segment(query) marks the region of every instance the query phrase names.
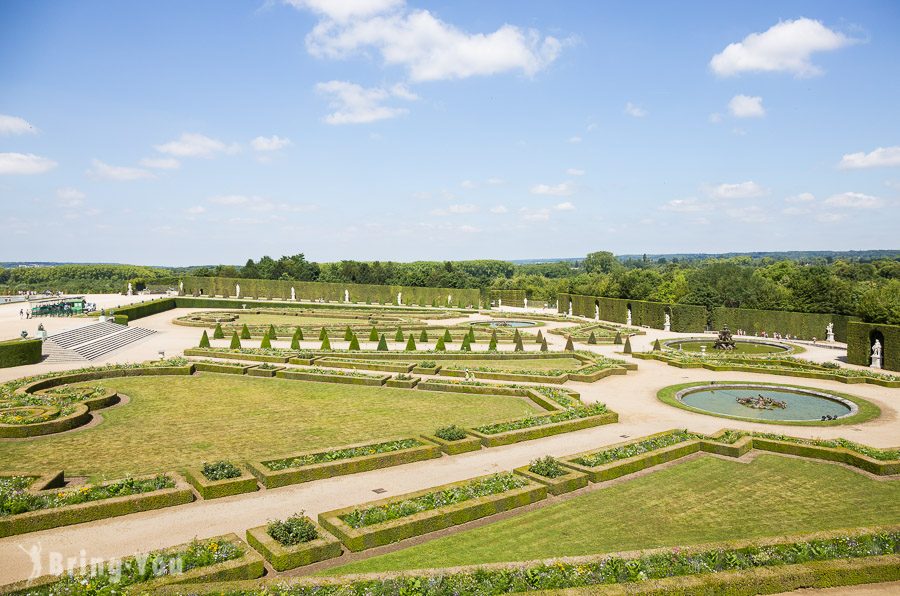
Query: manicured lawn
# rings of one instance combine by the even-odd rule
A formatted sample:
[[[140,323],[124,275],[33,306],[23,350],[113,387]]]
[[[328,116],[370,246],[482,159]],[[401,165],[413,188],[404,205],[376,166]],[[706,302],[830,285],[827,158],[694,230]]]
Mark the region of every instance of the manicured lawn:
[[[64,469],[68,476],[86,475],[109,478],[171,470],[213,459],[246,460],[378,439],[431,433],[440,425],[453,423],[469,427],[541,411],[527,400],[508,396],[487,396],[248,377],[205,373],[191,377],[138,377],[103,380],[91,384],[111,387],[131,398],[130,403],[102,411],[104,422],[91,428],[24,441],[0,441],[0,470],[36,471]]]
[[[486,367],[502,370],[522,370],[535,371],[558,370],[574,370],[584,365],[577,359],[565,356],[556,358],[538,359],[504,360],[455,360],[439,361],[437,362],[449,368]]]
[[[331,570],[321,574],[396,570],[572,556],[666,546],[678,546],[732,539],[773,536],[846,528],[900,523],[900,480],[877,481],[836,465],[765,454],[748,465],[707,456],[486,526]]]
[[[252,325],[266,325],[273,324],[277,326],[311,326],[358,325],[364,325],[368,324],[368,318],[364,317],[357,318],[349,317],[324,317],[312,315],[284,315],[260,313],[262,314],[250,313],[245,314],[241,313],[237,321],[230,325],[239,325],[243,324]]]

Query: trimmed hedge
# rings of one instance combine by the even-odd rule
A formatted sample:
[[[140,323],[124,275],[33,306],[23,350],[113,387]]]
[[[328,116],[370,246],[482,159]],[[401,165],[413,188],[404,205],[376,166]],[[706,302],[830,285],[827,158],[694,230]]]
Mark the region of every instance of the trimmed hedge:
[[[623,324],[627,323],[627,312],[630,305],[632,314],[632,325],[663,329],[667,308],[670,313],[672,331],[684,332],[698,332],[706,330],[708,316],[706,308],[701,306],[682,304],[669,304],[656,302],[559,293],[558,298],[558,312],[567,313],[571,302],[573,315],[595,320],[598,305],[601,320],[617,322]]]
[[[394,372],[407,373],[411,371],[415,365],[407,362],[393,364],[389,362],[379,363],[334,357],[325,357],[317,360],[316,366],[337,368],[370,370],[388,372]]]
[[[0,517],[0,537],[4,537],[113,517],[188,503],[194,501],[194,495],[189,486],[175,474],[166,474],[175,480],[175,487],[145,493],[112,498],[47,509],[37,510],[10,516]]]
[[[237,364],[225,363],[201,362],[194,362],[194,368],[196,372],[208,372],[226,374],[236,374],[241,375],[246,373],[250,366]]]
[[[117,324],[120,317],[128,317],[122,322],[127,325],[127,322],[175,309],[177,306],[175,298],[168,297],[161,299],[138,303],[120,307],[109,309],[109,312],[115,316]]]
[[[371,445],[372,441],[353,445],[337,447],[333,449],[320,449],[291,454],[278,458],[252,462],[248,464],[250,470],[266,488],[274,488],[294,484],[388,467],[440,457],[441,451],[438,445],[424,442],[411,448],[313,464],[282,470],[271,470],[265,463],[336,450]]]
[[[201,467],[192,467],[185,470],[185,477],[194,487],[203,499],[214,499],[239,494],[254,492],[258,489],[256,477],[245,470],[241,470],[241,476],[219,480],[209,480],[202,472]]]
[[[247,542],[263,556],[272,566],[276,571],[285,571],[340,556],[342,552],[340,541],[328,533],[320,526],[311,521],[316,527],[318,538],[308,542],[290,546],[284,546],[267,534],[267,526],[260,526],[248,529],[246,533]]]
[[[490,301],[495,302],[501,299],[504,306],[519,307],[524,307],[525,305],[526,291],[517,289],[498,290],[492,289],[489,292]]]
[[[848,323],[860,319],[844,315],[765,310],[717,307],[712,309],[712,328],[720,329],[726,325],[732,330],[741,329],[748,335],[754,335],[764,330],[771,335],[774,332],[796,336],[801,339],[810,340],[814,337],[820,340],[826,339],[826,328],[829,323],[834,323],[835,340],[843,342],[848,340]]]
[[[277,372],[285,370],[285,367],[278,366],[269,368],[260,368],[261,364],[257,366],[249,367],[246,371],[247,376],[270,378],[275,377]]]
[[[848,362],[863,366],[869,366],[871,357],[872,334],[878,332],[883,336],[882,345],[882,367],[887,370],[900,371],[900,326],[894,325],[876,324],[852,321],[847,326],[847,354]]]
[[[397,519],[354,529],[340,518],[363,506],[359,505],[321,513],[318,517],[319,523],[341,540],[348,549],[355,552],[384,545],[447,528],[530,504],[547,498],[547,487],[541,484],[530,482],[525,486],[500,493],[463,501],[447,506],[425,511]],[[438,491],[459,487],[488,476],[484,476],[367,503],[366,508],[406,500]]]
[[[23,339],[19,338],[0,342],[0,368],[6,368],[38,363],[42,358],[42,341],[39,339]]]
[[[402,293],[403,305],[433,306],[448,306],[448,297],[452,297],[450,306],[478,306],[480,302],[480,291],[476,289],[438,288],[316,282],[188,276],[183,278],[184,293],[195,296],[220,296],[229,297],[234,295],[238,283],[241,287],[241,298],[250,297],[283,300],[291,300],[291,287],[295,289],[297,299],[308,300],[325,300],[343,303],[345,290],[349,291],[350,301],[389,304],[396,304],[397,294]]]
[[[281,370],[276,373],[276,377],[281,378],[295,380],[302,380],[324,382],[372,386],[382,386],[390,379],[390,375],[380,376],[369,375],[367,376],[347,376],[335,374],[333,375],[299,371],[300,370]]]
[[[72,413],[63,417],[30,424],[0,424],[0,438],[20,438],[40,436],[64,432],[87,424],[92,418],[88,406],[83,403],[76,404]]]
[[[473,430],[466,430],[473,435],[480,438],[484,447],[493,447],[507,445],[524,441],[536,439],[574,431],[618,422],[618,414],[614,412],[607,412],[599,415],[573,419],[532,427],[508,431],[495,434],[486,434]]]
[[[589,478],[587,474],[573,470],[564,475],[553,478],[549,478],[530,471],[529,466],[525,466],[513,470],[518,474],[523,476],[535,482],[546,486],[549,493],[553,495],[558,495],[574,491],[587,486],[589,482]]]
[[[480,438],[472,435],[467,431],[470,436],[457,440],[451,441],[432,435],[422,435],[422,438],[435,443],[439,445],[441,450],[448,455],[455,455],[468,452],[477,451],[482,448],[482,443]]]

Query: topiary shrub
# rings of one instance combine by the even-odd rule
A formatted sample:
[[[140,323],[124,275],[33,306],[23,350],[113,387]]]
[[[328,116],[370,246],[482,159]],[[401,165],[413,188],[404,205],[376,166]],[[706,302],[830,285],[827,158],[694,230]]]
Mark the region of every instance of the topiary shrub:
[[[596,345],[597,341],[595,334],[592,330],[587,341],[587,343],[591,345]]]
[[[446,349],[445,341],[443,337],[439,337],[436,343],[435,347],[435,351],[445,351]]]
[[[270,340],[274,340],[278,339],[275,327],[275,326],[271,323],[268,331],[268,335]]]
[[[326,333],[325,337],[322,342],[321,347],[320,349],[324,351],[326,350],[330,351],[332,349],[330,343],[329,337],[328,337]]]
[[[623,341],[622,340],[622,333],[617,331],[615,336],[614,339],[614,345],[622,345]]]
[[[251,335],[248,327],[245,323],[242,327],[240,335],[241,340],[242,339],[251,339]]]
[[[562,466],[558,460],[550,455],[534,460],[529,464],[528,470],[533,473],[548,478],[556,478],[570,473],[570,471]]]
[[[524,351],[524,347],[521,335],[518,335],[518,336],[514,338],[515,344],[514,351],[519,352],[520,352]]]
[[[216,481],[240,477],[242,473],[238,467],[227,461],[219,461],[211,463],[205,461],[202,465],[201,472],[209,481]]]
[[[625,341],[623,351],[623,353],[627,354],[631,354],[632,352],[632,348],[630,340],[630,336],[628,336]]]
[[[570,352],[574,352],[575,346],[574,348],[574,343],[571,336],[568,336],[564,351]]]
[[[661,351],[662,348],[659,339],[656,339],[653,344],[653,351]]]
[[[398,327],[396,332],[395,335],[395,341],[397,342],[401,342],[405,339],[404,334],[401,327]]]
[[[544,338],[541,330],[539,329],[537,333],[536,339],[535,343],[541,344],[542,343]]]
[[[435,436],[446,441],[455,441],[463,439],[467,437],[467,434],[465,430],[454,424],[449,426],[438,428],[435,432]]]
[[[302,330],[302,328],[298,326],[295,331],[294,335],[298,340],[302,341],[304,340],[304,336]]]
[[[242,348],[240,339],[238,333],[235,331],[232,336],[230,344],[230,349],[238,349]]]
[[[518,329],[515,329],[513,341],[518,343],[522,341],[521,335]]]
[[[322,341],[328,338],[328,334],[327,329],[323,327],[320,332],[319,336],[319,340]]]
[[[541,343],[540,351],[545,352],[549,351],[548,350],[548,345],[546,339],[547,338],[544,338]]]
[[[375,326],[373,325],[370,331],[369,337],[369,341],[376,342],[379,340],[379,335],[377,330]]]
[[[489,343],[488,350],[491,351],[496,351],[497,349],[497,341],[496,332],[494,332],[491,337]]]
[[[304,512],[295,514],[283,521],[279,520],[270,521],[267,526],[266,530],[268,535],[283,546],[292,546],[309,542],[318,538],[318,532],[313,522],[304,516]]]
[[[380,337],[379,342],[377,346],[377,351],[388,351],[388,347],[386,339],[384,334],[383,333]]]
[[[414,337],[412,333],[410,333],[409,338],[406,344],[405,351],[416,351],[416,345]]]
[[[344,333],[344,340],[347,341],[351,341],[354,336],[354,334],[350,326],[348,324],[347,326]]]
[[[468,335],[465,335],[463,338],[462,345],[461,343],[460,351],[466,352],[470,352],[471,350],[471,344]]]
[[[467,336],[468,334],[469,342],[471,343],[475,343],[476,341],[475,333],[474,332],[474,328],[470,327]]]
[[[360,347],[358,339],[356,335],[355,334],[351,336],[349,347],[350,352],[351,351],[356,351],[360,350]]]
[[[419,341],[423,343],[428,342],[429,340],[427,333],[425,329],[422,329],[422,330],[419,337]]]
[[[266,332],[263,337],[260,345],[260,349],[271,349],[272,345],[271,344],[271,340],[268,332]]]
[[[225,337],[224,332],[221,326],[221,324],[217,323],[214,330],[213,337],[215,339],[224,339]]]
[[[202,348],[209,348],[210,346],[210,341],[206,330],[204,330],[199,343],[199,347]]]
[[[300,332],[299,326],[294,333],[291,340],[290,348],[293,350],[300,350],[300,338],[302,337],[302,333],[298,338],[298,332]]]
[[[450,331],[449,333],[449,329],[445,329],[444,336],[443,334],[443,339],[445,343],[452,343],[452,337]]]

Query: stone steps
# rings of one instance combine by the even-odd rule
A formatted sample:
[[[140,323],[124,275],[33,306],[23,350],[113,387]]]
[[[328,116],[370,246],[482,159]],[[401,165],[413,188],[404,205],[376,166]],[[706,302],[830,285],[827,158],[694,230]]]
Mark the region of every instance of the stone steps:
[[[65,331],[48,337],[44,344],[44,352],[47,356],[46,362],[85,362],[98,359],[126,346],[144,339],[157,332],[144,328],[127,326],[109,322],[104,322]]]

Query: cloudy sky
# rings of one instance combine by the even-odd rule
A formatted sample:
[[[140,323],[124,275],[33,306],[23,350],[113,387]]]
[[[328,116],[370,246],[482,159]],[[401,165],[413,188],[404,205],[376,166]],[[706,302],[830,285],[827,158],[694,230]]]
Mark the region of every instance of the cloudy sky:
[[[595,249],[631,253],[900,248],[900,2],[688,2],[332,0],[158,1],[149,2],[5,0],[0,12],[0,260],[112,261],[152,264],[241,263],[249,256],[304,253],[313,260],[370,259],[532,258],[582,255]]]

